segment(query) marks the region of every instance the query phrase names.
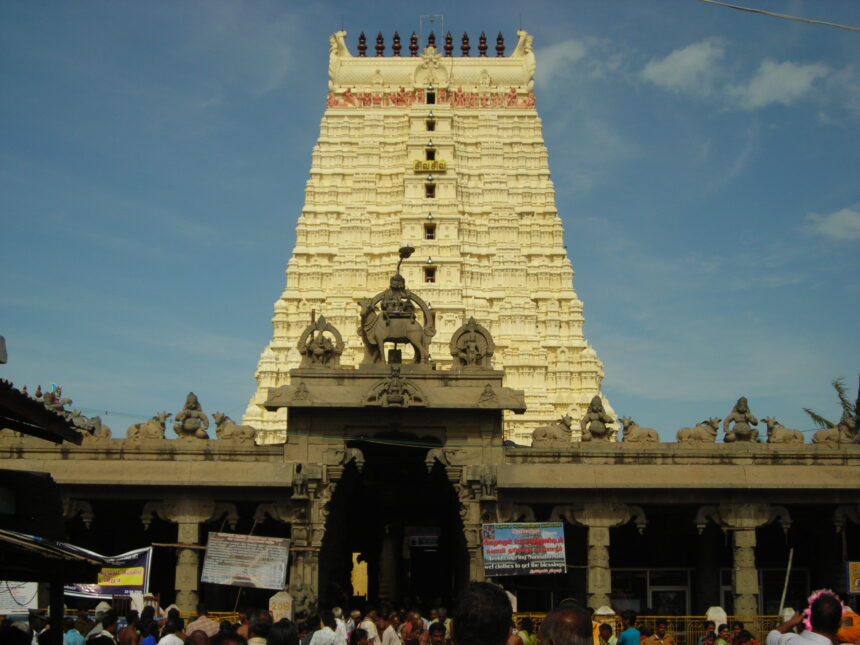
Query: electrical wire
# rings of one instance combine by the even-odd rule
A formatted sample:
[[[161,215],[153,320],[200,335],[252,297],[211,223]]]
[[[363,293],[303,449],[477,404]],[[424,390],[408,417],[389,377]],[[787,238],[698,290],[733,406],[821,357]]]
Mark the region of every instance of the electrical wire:
[[[789,20],[832,27],[856,32],[860,32],[860,27],[851,26],[842,24],[818,20],[774,12],[732,4],[715,0],[700,0],[698,1],[746,12],[753,13]]]

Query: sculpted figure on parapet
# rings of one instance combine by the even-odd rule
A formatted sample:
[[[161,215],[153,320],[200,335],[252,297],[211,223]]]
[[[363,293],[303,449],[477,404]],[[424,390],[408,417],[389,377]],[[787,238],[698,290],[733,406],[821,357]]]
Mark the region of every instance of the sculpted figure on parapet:
[[[384,291],[382,297],[380,305],[383,317],[387,320],[394,318],[406,318],[415,319],[415,305],[410,301],[403,276],[399,274],[395,274],[390,279],[389,288]]]
[[[721,418],[714,417],[709,419],[704,420],[693,427],[682,428],[677,431],[677,440],[679,443],[700,442],[715,442]]]
[[[813,435],[812,442],[818,444],[841,444],[860,443],[860,435],[852,419],[846,415],[840,421],[835,427],[823,429],[818,431]]]
[[[208,435],[206,431],[209,426],[209,418],[202,410],[201,406],[197,397],[193,392],[189,392],[187,396],[184,408],[175,417],[174,431],[181,437],[192,437],[200,439],[209,439]]]
[[[540,448],[566,448],[570,447],[572,418],[567,415],[549,425],[539,427],[534,430],[532,434],[532,446]]]
[[[127,430],[127,439],[164,439],[166,430],[166,420],[174,415],[167,412],[160,412],[155,415],[148,421],[131,425]]]
[[[614,423],[614,419],[606,413],[600,396],[595,395],[592,399],[588,409],[580,423],[582,435],[581,441],[589,441],[593,440],[602,441],[609,441],[613,429],[609,425]]]
[[[642,427],[629,417],[623,417],[619,419],[623,427],[623,433],[622,442],[637,443],[648,443],[659,442],[659,435],[656,430]]]
[[[249,443],[253,443],[257,432],[256,428],[246,425],[242,425],[236,424],[232,418],[223,413],[215,412],[213,418],[216,424],[216,436],[218,440],[235,441]]]
[[[738,441],[743,442],[758,442],[758,430],[751,427],[758,424],[758,420],[751,412],[749,408],[747,397],[740,397],[731,412],[725,419],[723,423],[723,429],[725,434],[724,441],[730,443]]]

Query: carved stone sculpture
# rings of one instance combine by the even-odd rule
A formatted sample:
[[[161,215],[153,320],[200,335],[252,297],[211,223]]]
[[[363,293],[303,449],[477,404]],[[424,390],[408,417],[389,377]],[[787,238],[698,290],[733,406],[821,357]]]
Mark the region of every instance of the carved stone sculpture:
[[[430,448],[427,453],[424,460],[427,471],[429,474],[431,472],[436,462],[438,462],[445,468],[451,464],[449,457],[452,452],[441,448]]]
[[[209,418],[202,410],[197,397],[193,392],[189,392],[187,396],[184,408],[175,417],[174,430],[179,437],[188,438],[208,439],[209,437],[206,431],[209,426]]]
[[[316,602],[315,596],[311,588],[306,582],[293,588],[292,592],[295,616],[296,620],[302,620],[306,619],[310,616]]]
[[[495,470],[491,465],[484,465],[481,469],[480,474],[481,496],[485,499],[492,499],[496,497],[496,490],[497,482]]]
[[[359,334],[365,347],[365,355],[362,364],[375,364],[384,363],[384,342],[403,343],[410,343],[414,350],[414,364],[428,364],[430,360],[430,342],[435,333],[435,317],[428,305],[418,296],[406,288],[405,279],[398,273],[391,277],[389,289],[368,300],[363,300],[359,303],[361,308]],[[422,311],[424,322],[423,326],[416,318],[416,307]]]
[[[400,367],[392,364],[390,376],[380,381],[371,388],[365,398],[365,404],[369,406],[396,407],[425,406],[426,402],[424,395],[418,387],[408,381],[405,377],[401,376]]]
[[[589,441],[593,440],[602,441],[609,441],[612,431],[608,424],[614,423],[614,419],[605,412],[601,398],[598,396],[594,396],[585,415],[583,417],[580,424],[582,434],[581,441]]]
[[[297,343],[297,348],[302,356],[300,368],[317,367],[340,368],[340,358],[344,349],[344,342],[338,330],[321,315],[307,327],[301,335]]]
[[[649,428],[644,428],[640,426],[633,420],[629,417],[623,417],[619,419],[623,426],[623,432],[622,441],[633,443],[654,443],[659,442],[659,435],[656,430]]]
[[[702,442],[715,442],[719,426],[721,419],[716,417],[701,421],[696,426],[679,429],[677,433],[677,439],[679,443]]]
[[[804,440],[803,434],[799,430],[786,428],[773,417],[769,417],[762,419],[767,428],[767,443],[774,443],[803,444]]]
[[[507,503],[500,503],[498,506],[498,521],[505,523],[524,522],[531,523],[536,522],[536,517],[533,508],[527,504]]]
[[[729,415],[724,419],[723,428],[725,435],[724,440],[726,443],[739,442],[758,442],[758,430],[751,427],[758,424],[758,420],[750,411],[746,397],[740,397]]]
[[[451,370],[474,369],[492,369],[491,359],[495,349],[495,345],[490,332],[476,321],[473,316],[453,334],[449,346],[453,360]]]
[[[166,430],[166,420],[172,416],[172,413],[164,412],[160,412],[155,415],[148,421],[131,425],[127,430],[127,439],[164,439]]]
[[[253,443],[257,432],[255,428],[247,425],[237,425],[234,420],[224,413],[214,412],[213,417],[216,424],[216,436],[218,440],[231,441],[245,443]]]
[[[360,449],[353,447],[346,447],[343,452],[343,456],[340,463],[345,466],[352,462],[354,462],[359,472],[362,472],[365,463],[365,459],[363,453]]]
[[[303,471],[302,464],[296,464],[292,478],[292,498],[308,498],[308,477]]]
[[[477,403],[479,407],[492,407],[498,405],[499,401],[497,396],[491,385],[487,383],[478,399]]]
[[[853,420],[844,415],[836,427],[819,430],[813,435],[812,442],[816,444],[826,444],[833,445],[853,443],[860,443],[860,434],[854,426]]]
[[[550,425],[538,427],[532,432],[532,447],[541,448],[569,448],[571,441],[571,431],[572,417],[568,416],[564,416]]]

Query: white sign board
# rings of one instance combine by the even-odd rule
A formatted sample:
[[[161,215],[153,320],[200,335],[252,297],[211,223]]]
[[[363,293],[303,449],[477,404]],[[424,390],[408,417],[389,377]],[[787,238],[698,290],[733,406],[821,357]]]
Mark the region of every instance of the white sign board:
[[[286,582],[290,539],[281,538],[210,532],[205,557],[201,582],[247,587],[283,590]]]
[[[0,615],[17,614],[27,614],[28,610],[37,608],[37,593],[38,583],[32,582],[0,581]]]

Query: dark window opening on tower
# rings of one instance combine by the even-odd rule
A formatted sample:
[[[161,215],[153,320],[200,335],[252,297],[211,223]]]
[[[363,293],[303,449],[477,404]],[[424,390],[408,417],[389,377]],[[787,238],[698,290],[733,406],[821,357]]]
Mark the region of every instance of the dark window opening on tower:
[[[435,184],[425,184],[425,198],[435,198],[436,194],[436,188]]]
[[[429,131],[435,131],[436,123],[437,122],[433,119],[429,119],[425,121],[426,125],[426,130]]]
[[[424,267],[424,283],[436,283],[436,267]]]
[[[436,93],[431,91],[428,91],[426,97],[426,103],[429,104],[435,104],[436,100]]]
[[[429,240],[436,240],[436,224],[424,224],[424,239]]]
[[[436,156],[435,154],[437,150],[429,148],[425,150],[426,159],[427,161],[431,161],[435,160]]]

